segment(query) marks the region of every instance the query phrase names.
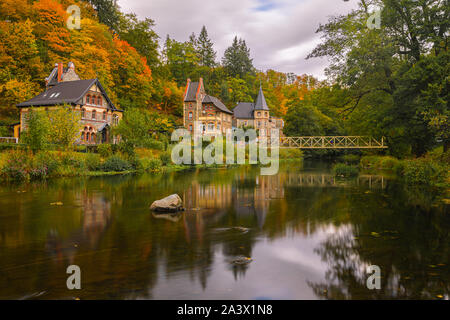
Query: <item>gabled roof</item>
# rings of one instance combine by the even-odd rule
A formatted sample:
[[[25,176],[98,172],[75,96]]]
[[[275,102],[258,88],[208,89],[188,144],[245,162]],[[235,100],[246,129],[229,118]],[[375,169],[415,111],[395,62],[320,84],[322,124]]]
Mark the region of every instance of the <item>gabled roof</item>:
[[[189,82],[188,89],[187,87],[186,95],[184,101],[185,102],[194,102],[196,101],[196,97],[199,85],[199,82]]]
[[[233,110],[234,117],[238,119],[253,119],[254,107],[254,103],[244,102],[240,102]]]
[[[210,103],[214,104],[217,108],[226,113],[233,114],[233,112],[228,109],[218,98],[209,95],[205,95],[202,102],[203,104]]]
[[[269,109],[264,96],[263,91],[261,85],[260,87],[257,99],[255,105],[255,110],[265,110],[269,111]]]
[[[117,109],[111,101],[98,80],[99,79],[91,79],[87,80],[83,80],[60,82],[51,87],[44,92],[27,101],[15,105],[20,108],[23,107],[36,106],[34,107],[43,106],[47,106],[67,104],[82,104],[82,99],[92,86],[96,84],[108,102],[110,109],[117,111],[122,111]]]

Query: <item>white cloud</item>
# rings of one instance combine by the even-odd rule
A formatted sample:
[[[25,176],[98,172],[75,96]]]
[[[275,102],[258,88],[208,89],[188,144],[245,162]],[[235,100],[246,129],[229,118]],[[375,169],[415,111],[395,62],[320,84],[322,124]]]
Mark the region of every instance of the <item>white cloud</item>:
[[[156,21],[156,31],[163,41],[167,34],[179,41],[186,41],[192,32],[198,34],[202,26],[206,25],[210,37],[215,44],[215,49],[218,53],[218,58],[221,59],[224,51],[230,44],[235,34],[245,39],[250,48],[255,67],[262,70],[273,69],[284,72],[293,72],[297,74],[308,73],[323,78],[323,71],[327,63],[326,59],[319,59],[305,60],[306,55],[311,51],[320,40],[315,31],[320,23],[325,23],[329,16],[348,12],[356,5],[356,1],[345,2],[341,0],[187,0],[153,0],[149,1],[135,0],[119,0],[119,4],[124,12],[134,12],[141,18],[148,17]]]

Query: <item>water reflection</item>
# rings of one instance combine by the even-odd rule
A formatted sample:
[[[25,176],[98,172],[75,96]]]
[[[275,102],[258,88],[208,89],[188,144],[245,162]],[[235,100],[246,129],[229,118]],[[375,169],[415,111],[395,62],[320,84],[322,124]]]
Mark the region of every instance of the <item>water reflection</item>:
[[[434,194],[428,190],[409,190],[400,184],[380,176],[362,175],[353,181],[336,179],[324,168],[306,168],[301,171],[286,167],[277,176],[259,176],[259,168],[242,167],[229,170],[208,170],[158,175],[125,176],[84,179],[64,179],[30,186],[5,186],[0,189],[0,299],[31,298],[47,299],[62,298],[163,299],[281,299],[323,298],[344,299],[386,298],[432,298],[449,293],[448,242],[449,217],[444,206],[436,203]],[[152,201],[176,192],[183,197],[187,211],[176,215],[154,215],[147,209]],[[70,264],[80,265],[82,272],[82,290],[76,292],[65,289],[66,276],[65,269]],[[382,268],[382,291],[371,291],[366,288],[365,268],[373,263]],[[235,263],[246,256],[254,260],[249,263]],[[62,201],[62,206],[50,205]]]

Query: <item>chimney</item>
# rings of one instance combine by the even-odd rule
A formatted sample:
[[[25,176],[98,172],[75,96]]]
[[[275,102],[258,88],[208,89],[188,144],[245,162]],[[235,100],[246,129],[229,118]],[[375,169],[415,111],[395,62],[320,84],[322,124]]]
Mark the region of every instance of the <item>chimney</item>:
[[[57,82],[61,82],[62,81],[63,69],[63,63],[59,62],[58,65],[58,71],[57,78]]]

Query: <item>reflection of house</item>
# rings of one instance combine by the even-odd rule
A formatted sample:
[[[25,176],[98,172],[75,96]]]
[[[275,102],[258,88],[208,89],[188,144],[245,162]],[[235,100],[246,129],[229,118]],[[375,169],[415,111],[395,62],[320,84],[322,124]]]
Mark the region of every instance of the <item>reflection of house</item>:
[[[20,132],[24,131],[27,127],[26,123],[27,119],[28,111],[30,107],[44,107],[48,111],[54,110],[63,105],[69,105],[81,114],[81,122],[83,126],[80,137],[76,143],[83,144],[93,144],[113,141],[110,135],[110,127],[117,124],[122,117],[122,111],[116,108],[109,98],[98,79],[81,80],[76,73],[74,64],[70,62],[67,68],[63,68],[63,63],[58,63],[46,79],[46,91],[27,101],[16,105],[20,110]]]
[[[199,82],[192,82],[188,79],[183,103],[184,114],[183,119],[184,127],[192,133],[196,124],[199,126],[198,130],[203,133],[210,134],[220,133],[225,134],[227,129],[231,129],[232,125],[232,112],[217,98],[206,94],[203,83],[203,79],[200,78]]]
[[[259,130],[260,135],[264,136],[269,135],[270,137],[270,129],[279,129],[282,136],[282,130],[284,126],[284,123],[282,119],[271,116],[269,108],[265,99],[262,88],[261,86],[255,103],[247,102],[241,102],[233,109],[233,113],[234,121],[233,123],[235,127],[252,127]]]
[[[184,193],[185,205],[188,208],[200,208],[204,209],[221,208],[225,208],[231,204],[232,196],[232,190],[231,185],[226,184],[224,185],[203,185],[195,183]]]

